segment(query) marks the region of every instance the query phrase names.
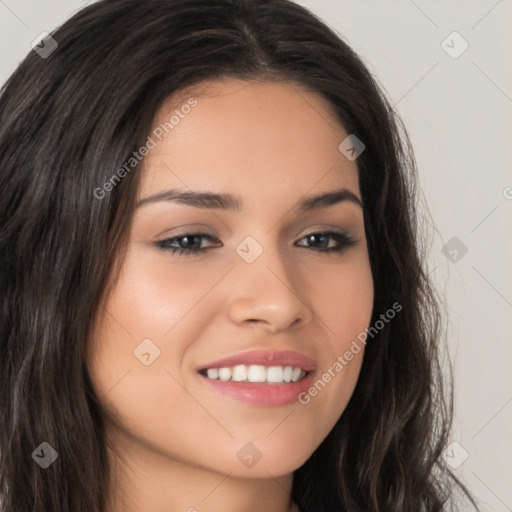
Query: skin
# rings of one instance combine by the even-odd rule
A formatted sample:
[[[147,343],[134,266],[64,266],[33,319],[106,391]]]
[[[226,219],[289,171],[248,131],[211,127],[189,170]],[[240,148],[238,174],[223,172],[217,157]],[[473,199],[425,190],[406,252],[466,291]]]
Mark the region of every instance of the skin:
[[[193,94],[199,104],[144,158],[138,199],[176,187],[235,194],[243,201],[243,210],[203,209],[168,200],[140,205],[132,220],[128,250],[119,275],[106,302],[106,313],[96,321],[88,348],[88,369],[104,410],[112,469],[109,512],[143,510],[147,512],[210,511],[241,512],[286,512],[291,510],[290,496],[293,472],[309,458],[341,416],[357,383],[363,355],[363,349],[307,405],[293,404],[270,408],[245,403],[212,391],[196,373],[199,366],[247,349],[295,350],[315,360],[318,374],[332,366],[370,322],[373,302],[373,285],[361,206],[346,200],[319,210],[300,213],[293,207],[302,198],[343,186],[361,199],[356,161],[349,161],[337,148],[348,135],[322,97],[296,84],[248,82],[228,79],[206,83]],[[221,243],[199,238],[196,246],[213,248],[191,255],[177,255],[153,245],[157,241],[195,231],[208,233]],[[313,250],[327,246],[305,236],[330,230],[349,233],[358,241],[338,254]],[[163,104],[154,121],[155,128],[193,95],[183,91]],[[147,337],[159,348],[161,355],[146,367],[134,355],[134,350]],[[249,265],[235,250],[248,235],[254,238],[264,251]],[[254,444],[263,456],[250,468],[242,464],[236,454],[248,441]],[[337,247],[336,239],[327,238],[328,247]]]

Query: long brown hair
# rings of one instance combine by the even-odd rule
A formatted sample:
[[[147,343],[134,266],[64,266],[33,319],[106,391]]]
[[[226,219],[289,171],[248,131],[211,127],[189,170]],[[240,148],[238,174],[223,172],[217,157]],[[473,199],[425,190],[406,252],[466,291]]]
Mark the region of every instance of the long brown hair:
[[[85,346],[94,320],[100,312],[108,278],[125,245],[139,179],[136,167],[99,199],[94,191],[102,187],[146,140],[155,113],[165,99],[184,88],[222,77],[296,83],[322,95],[348,133],[355,134],[366,146],[357,160],[375,294],[372,324],[396,301],[403,306],[398,319],[388,323],[368,342],[358,385],[341,419],[306,463],[295,471],[291,496],[303,512],[433,512],[447,509],[450,491],[462,487],[441,461],[452,415],[451,391],[443,386],[438,349],[442,335],[439,302],[423,266],[424,253],[417,216],[416,164],[404,128],[373,77],[349,46],[313,14],[288,0],[103,0],[84,8],[51,35],[59,46],[44,57],[32,50],[1,90],[0,105],[1,272],[0,393],[0,493],[3,512],[103,512],[106,505],[108,468],[102,414],[84,363]],[[44,441],[58,452],[58,462],[43,470],[30,455]]]

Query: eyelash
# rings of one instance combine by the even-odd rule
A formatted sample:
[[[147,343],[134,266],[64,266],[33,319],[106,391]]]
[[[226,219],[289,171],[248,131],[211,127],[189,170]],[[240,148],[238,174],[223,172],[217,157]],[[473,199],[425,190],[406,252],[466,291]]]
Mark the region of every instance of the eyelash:
[[[192,237],[200,237],[214,242],[217,241],[214,237],[208,234],[199,232],[195,233],[184,233],[180,235],[159,241],[153,245],[162,250],[169,251],[173,254],[190,256],[216,247],[198,248],[193,248],[185,249],[178,247],[174,247],[170,245],[172,243],[183,238]],[[313,251],[333,254],[340,253],[357,243],[355,237],[342,233],[329,231],[327,232],[313,232],[306,235],[299,240],[313,236],[328,236],[336,241],[340,246],[332,248],[318,248],[310,247],[309,249]]]

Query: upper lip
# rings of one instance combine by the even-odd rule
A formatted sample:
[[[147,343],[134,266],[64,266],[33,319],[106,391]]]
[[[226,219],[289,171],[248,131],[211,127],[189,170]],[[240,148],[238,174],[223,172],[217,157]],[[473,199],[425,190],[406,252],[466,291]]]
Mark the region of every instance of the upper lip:
[[[241,365],[285,366],[298,367],[306,371],[310,371],[315,370],[316,366],[314,361],[309,357],[292,350],[271,351],[265,350],[250,350],[225,357],[207,364],[200,367],[198,371],[206,370],[212,368],[231,367]]]

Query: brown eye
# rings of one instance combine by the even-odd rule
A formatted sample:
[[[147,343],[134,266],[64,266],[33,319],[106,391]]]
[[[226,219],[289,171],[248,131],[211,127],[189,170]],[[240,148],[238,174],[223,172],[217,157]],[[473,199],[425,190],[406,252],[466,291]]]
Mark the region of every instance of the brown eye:
[[[177,254],[182,255],[199,253],[211,248],[213,247],[201,247],[201,242],[205,239],[215,242],[219,242],[217,239],[205,233],[183,233],[183,234],[159,241],[154,244],[158,247],[163,250],[169,251],[173,254]]]
[[[316,247],[309,246],[310,249],[323,252],[341,252],[347,248],[356,244],[357,240],[352,236],[343,233],[333,232],[318,232],[314,233],[310,233],[300,240],[307,240],[309,244],[316,245]],[[330,240],[334,240],[338,245],[334,247],[329,247]]]

